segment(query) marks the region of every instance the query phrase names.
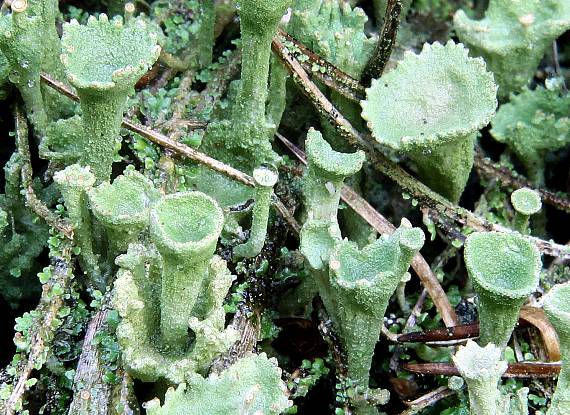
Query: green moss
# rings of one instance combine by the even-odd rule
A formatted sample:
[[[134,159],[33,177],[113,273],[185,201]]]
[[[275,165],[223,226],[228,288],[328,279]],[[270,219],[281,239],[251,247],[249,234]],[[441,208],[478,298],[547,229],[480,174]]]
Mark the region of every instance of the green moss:
[[[466,184],[473,162],[473,147],[477,131],[489,123],[497,108],[496,91],[492,76],[486,69],[483,60],[469,58],[463,45],[450,41],[444,46],[438,43],[426,44],[420,54],[407,53],[396,69],[373,82],[367,93],[367,99],[361,102],[363,116],[378,143],[407,154],[415,162],[421,180],[436,191],[454,202],[458,201]],[[406,122],[402,122],[402,114],[406,114]]]

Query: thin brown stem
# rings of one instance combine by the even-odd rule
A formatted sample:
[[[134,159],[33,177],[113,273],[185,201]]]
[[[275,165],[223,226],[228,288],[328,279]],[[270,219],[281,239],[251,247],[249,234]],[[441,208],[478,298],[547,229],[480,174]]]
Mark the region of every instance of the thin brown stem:
[[[22,160],[21,179],[22,188],[24,189],[26,204],[31,210],[48,224],[63,234],[69,240],[73,240],[73,226],[68,222],[60,217],[49,209],[36,195],[32,183],[33,175],[28,137],[28,129],[27,120],[24,114],[20,108],[16,105],[15,114],[16,140],[17,150]]]
[[[400,22],[400,17],[402,10],[401,0],[388,0],[386,10],[383,27],[374,51],[365,68],[361,80],[362,84],[369,87],[372,79],[376,79],[381,77],[388,62],[395,44]]]
[[[509,364],[507,370],[503,376],[506,378],[536,378],[534,377],[549,378],[556,376],[559,372],[561,367],[560,362],[547,363],[537,362],[522,362]],[[410,372],[428,375],[460,376],[459,372],[453,363],[404,363],[400,368]]]
[[[400,413],[400,415],[410,415],[419,413],[423,409],[429,406],[433,405],[439,401],[447,397],[452,396],[455,392],[444,386],[442,386],[412,401],[406,402],[404,403],[410,408]]]

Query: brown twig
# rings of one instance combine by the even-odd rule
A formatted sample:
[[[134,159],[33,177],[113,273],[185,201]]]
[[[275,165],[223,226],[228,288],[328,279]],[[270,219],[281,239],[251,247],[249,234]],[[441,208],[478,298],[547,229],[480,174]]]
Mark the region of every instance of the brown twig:
[[[28,129],[27,120],[24,114],[18,106],[15,107],[15,117],[16,139],[17,150],[22,160],[21,179],[21,183],[25,193],[25,198],[27,206],[37,215],[43,219],[46,223],[54,228],[70,240],[73,240],[73,226],[50,210],[36,195],[32,183],[33,173],[31,165],[31,159],[28,138]]]
[[[417,254],[412,261],[412,267],[429,293],[433,301],[445,324],[449,327],[457,325],[457,317],[444,291],[436,277],[427,263],[421,254]],[[372,227],[381,234],[392,234],[396,229],[394,225],[378,212],[364,199],[348,186],[343,186],[341,193],[341,199],[367,222]],[[305,154],[285,137],[278,133],[275,135],[302,163],[306,165],[306,158]]]
[[[360,84],[358,80],[345,73],[329,62],[317,55],[304,45],[282,29],[278,29],[278,36],[280,36],[281,45],[299,61],[302,67],[313,76],[325,85],[330,87],[340,94],[350,100],[358,102],[365,97],[365,88]],[[279,44],[273,44],[274,48],[279,46]],[[302,55],[303,59],[299,60]]]
[[[252,177],[234,168],[204,154],[182,143],[173,140],[168,137],[124,118],[122,125],[129,130],[138,134],[152,142],[170,150],[177,154],[184,156],[245,185],[252,187],[255,185]],[[59,92],[78,102],[78,96],[67,86],[44,73],[41,76],[42,81]],[[274,204],[276,209],[288,223],[294,231],[298,233],[300,226],[280,200],[276,200]]]
[[[412,401],[408,401],[404,403],[410,408],[400,413],[400,415],[412,415],[418,413],[423,409],[434,404],[443,399],[447,397],[452,396],[455,392],[444,386],[442,386]]]
[[[402,9],[401,0],[388,0],[386,10],[383,27],[374,51],[365,68],[361,79],[361,83],[366,86],[370,85],[372,79],[376,79],[381,77],[388,62],[394,45],[395,44],[400,22],[400,17]]]
[[[566,212],[570,212],[570,199],[566,196],[561,195],[546,189],[534,187],[528,179],[504,166],[502,166],[485,157],[480,149],[477,149],[474,160],[474,166],[480,176],[490,179],[497,179],[499,184],[504,187],[516,189],[525,187],[534,189],[539,193],[543,202]]]
[[[536,362],[521,362],[509,364],[507,370],[503,376],[506,378],[536,378],[534,377],[549,378],[556,376],[559,372],[561,367],[559,362],[548,363]],[[410,372],[429,375],[460,376],[459,372],[453,363],[404,363],[401,367],[402,369]]]
[[[332,104],[312,81],[297,60],[287,50],[278,38],[273,38],[273,47],[291,73],[294,81],[299,85],[300,89],[314,105],[318,113],[325,117],[337,130],[340,136],[347,140],[350,144],[365,151],[368,160],[374,169],[396,182],[403,190],[415,198],[422,207],[426,207],[436,210],[439,214],[444,215],[461,224],[482,231],[495,231],[507,233],[513,233],[514,231],[498,224],[494,224],[466,209],[459,207],[434,191],[411,175],[379,151],[375,142],[370,136],[361,134],[350,123]],[[545,254],[555,257],[570,258],[570,248],[559,244],[533,237],[527,237]]]
[[[48,282],[43,285],[40,301],[36,309],[39,319],[32,326],[28,335],[30,340],[29,353],[19,364],[14,378],[18,379],[14,386],[12,392],[8,398],[3,409],[5,415],[13,415],[26,390],[26,384],[33,369],[37,369],[39,363],[54,335],[55,328],[53,323],[57,316],[64,302],[64,295],[55,295],[52,290],[56,285],[66,293],[72,276],[70,261],[71,261],[71,247],[65,247],[62,252],[62,257],[58,257],[54,258],[55,265],[53,265],[52,276]]]

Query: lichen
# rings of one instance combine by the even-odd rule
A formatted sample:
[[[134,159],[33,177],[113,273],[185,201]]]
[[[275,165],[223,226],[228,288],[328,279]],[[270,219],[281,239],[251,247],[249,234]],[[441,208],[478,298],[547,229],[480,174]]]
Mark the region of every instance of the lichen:
[[[570,405],[570,397],[568,393],[570,389],[570,283],[555,285],[546,296],[544,300],[544,310],[550,322],[555,328],[558,338],[560,347],[562,368],[558,376],[556,388],[547,415],[561,415],[566,414]]]
[[[528,297],[538,286],[539,276],[542,265],[539,251],[533,244],[519,234],[510,234],[495,232],[476,232],[468,236],[465,245],[465,264],[474,288],[478,296],[478,306],[480,326],[479,343],[484,346],[491,342],[501,349],[505,348],[518,319],[519,312],[521,307]]]
[[[509,103],[502,105],[492,123],[491,135],[498,141],[507,144],[523,164],[530,179],[538,185],[544,185],[545,159],[549,152],[563,148],[570,143],[570,97],[563,95],[556,88],[552,89],[538,87],[534,90],[524,89],[520,94],[512,96]]]
[[[187,412],[190,407],[194,413],[206,415],[254,415],[258,414],[277,415],[281,413],[291,406],[287,393],[287,389],[281,378],[281,371],[277,366],[277,360],[270,359],[264,354],[243,357],[219,375],[211,375],[205,379],[199,376],[190,377],[186,383],[180,385],[175,389],[171,388],[167,391],[164,403],[161,407],[158,398],[144,404],[148,415],[173,415]]]
[[[460,40],[468,46],[471,54],[475,56],[480,56],[484,58],[490,70],[494,73],[499,89],[499,95],[504,98],[508,97],[511,92],[519,92],[532,78],[546,50],[554,40],[570,28],[570,4],[565,0],[491,0],[483,20],[472,20],[461,10],[454,15],[454,28]]]
[[[143,21],[139,20],[131,24],[123,25],[121,17],[117,17],[110,22],[104,13],[97,18],[91,15],[86,25],[81,25],[75,20],[64,24],[61,57],[68,80],[75,87],[80,98],[82,113],[82,121],[85,146],[80,158],[80,163],[91,168],[99,183],[109,180],[117,146],[120,141],[119,132],[128,95],[132,93],[135,84],[157,59],[160,51],[155,32],[147,28]]]
[[[408,52],[396,68],[379,79],[373,80],[371,87],[367,89],[367,98],[362,103],[362,115],[376,140],[383,145],[408,155],[416,165],[420,179],[433,189],[454,202],[458,201],[467,182],[473,163],[474,143],[477,131],[489,123],[497,108],[496,89],[492,75],[486,71],[484,60],[469,58],[463,45],[449,41],[445,46],[438,43],[426,44],[419,55]],[[406,122],[402,122],[401,114],[406,114]]]

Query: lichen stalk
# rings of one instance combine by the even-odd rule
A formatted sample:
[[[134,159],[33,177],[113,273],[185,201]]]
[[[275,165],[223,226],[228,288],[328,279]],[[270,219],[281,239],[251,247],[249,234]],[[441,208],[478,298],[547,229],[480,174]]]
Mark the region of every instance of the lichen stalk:
[[[119,134],[123,113],[126,106],[128,91],[96,91],[78,88],[82,111],[82,121],[86,147],[80,161],[82,165],[90,166],[99,183],[108,180],[111,175],[115,154],[115,146],[120,140]]]
[[[559,374],[555,391],[547,415],[562,415],[567,414],[570,407],[570,301],[570,283],[555,285],[547,295],[544,301],[544,308],[549,320],[556,330],[560,346],[561,360],[561,369]]]
[[[163,263],[161,295],[160,335],[164,346],[173,351],[184,352],[188,344],[188,324],[204,279],[208,276],[208,265],[214,251],[223,223],[223,212],[214,200],[202,193],[196,192],[189,192],[166,196],[152,209],[150,227],[151,237],[162,257]]]
[[[255,203],[252,215],[252,222],[249,239],[247,242],[235,248],[233,253],[237,257],[245,257],[250,258],[259,254],[264,246],[266,236],[273,189],[278,177],[276,173],[266,168],[257,168],[253,174],[254,180],[256,184],[255,197]]]

